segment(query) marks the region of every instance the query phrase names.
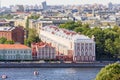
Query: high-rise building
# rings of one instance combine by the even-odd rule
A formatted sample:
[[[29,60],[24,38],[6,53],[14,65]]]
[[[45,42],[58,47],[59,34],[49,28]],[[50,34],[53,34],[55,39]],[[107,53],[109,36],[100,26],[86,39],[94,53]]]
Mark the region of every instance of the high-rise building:
[[[47,4],[45,0],[43,3],[42,1],[42,6],[43,10],[46,10],[47,8]]]
[[[113,9],[113,5],[110,1],[110,3],[108,3],[108,7],[110,11],[111,10]]]

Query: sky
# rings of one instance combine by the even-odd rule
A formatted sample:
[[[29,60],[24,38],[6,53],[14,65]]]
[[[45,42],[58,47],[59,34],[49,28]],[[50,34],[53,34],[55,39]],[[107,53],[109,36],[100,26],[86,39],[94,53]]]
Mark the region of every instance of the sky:
[[[1,6],[6,6],[19,4],[28,5],[33,5],[38,4],[36,5],[41,5],[41,2],[46,1],[48,5],[73,5],[86,4],[92,4],[96,3],[105,4],[105,5],[109,3],[110,2],[120,4],[120,0],[1,0]]]

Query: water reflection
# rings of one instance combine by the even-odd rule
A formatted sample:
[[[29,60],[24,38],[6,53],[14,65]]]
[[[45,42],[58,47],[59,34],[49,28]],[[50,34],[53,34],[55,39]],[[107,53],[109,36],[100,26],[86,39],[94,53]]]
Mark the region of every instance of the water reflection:
[[[93,80],[98,72],[99,72],[100,69],[98,68],[0,68],[0,76],[4,74],[8,76],[9,77],[5,80]],[[39,75],[35,76],[34,75],[34,71],[38,71],[39,73]]]

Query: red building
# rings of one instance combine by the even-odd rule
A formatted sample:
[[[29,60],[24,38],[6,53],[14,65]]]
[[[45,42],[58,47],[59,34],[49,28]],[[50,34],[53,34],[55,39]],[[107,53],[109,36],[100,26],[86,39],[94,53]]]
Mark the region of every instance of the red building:
[[[8,40],[14,40],[12,41],[17,42],[23,44],[24,42],[24,29],[21,27],[0,27],[0,38],[3,37],[4,37]]]

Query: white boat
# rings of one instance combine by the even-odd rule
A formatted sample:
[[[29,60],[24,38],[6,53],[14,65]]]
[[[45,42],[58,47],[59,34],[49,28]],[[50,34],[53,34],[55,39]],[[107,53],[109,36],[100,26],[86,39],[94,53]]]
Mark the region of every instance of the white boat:
[[[34,75],[39,75],[39,72],[38,71],[34,71]]]
[[[2,79],[6,79],[8,77],[6,75],[2,75],[1,77]]]

